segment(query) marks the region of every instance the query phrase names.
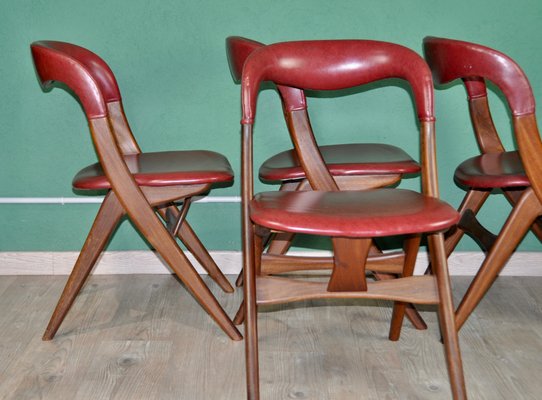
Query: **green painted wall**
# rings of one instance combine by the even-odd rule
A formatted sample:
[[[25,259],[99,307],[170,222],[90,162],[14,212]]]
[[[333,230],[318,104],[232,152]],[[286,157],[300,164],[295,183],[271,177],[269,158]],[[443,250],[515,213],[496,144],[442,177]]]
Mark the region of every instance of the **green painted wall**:
[[[0,4],[0,72],[1,80],[0,113],[0,197],[75,197],[70,185],[73,174],[81,167],[95,160],[85,120],[78,104],[61,89],[43,94],[35,78],[28,45],[34,40],[51,39],[77,43],[98,53],[108,62],[116,74],[123,94],[126,111],[138,140],[145,150],[208,148],[224,153],[238,171],[239,159],[239,87],[233,84],[225,58],[224,39],[229,35],[242,35],[266,42],[300,39],[365,38],[397,42],[420,52],[422,38],[428,34],[479,42],[502,50],[517,60],[529,76],[536,96],[542,94],[542,29],[542,2],[538,0],[375,1],[359,0],[236,1],[60,0],[50,1],[4,0]],[[310,99],[314,126],[322,143],[361,141],[396,141],[416,156],[417,142],[413,114],[402,106],[410,104],[409,94],[400,85],[339,99]],[[80,249],[98,205],[0,205],[0,251],[75,250]],[[452,174],[457,162],[477,152],[467,113],[464,89],[457,84],[448,90],[436,92],[437,129],[442,197],[456,206],[464,193],[452,183]],[[211,204],[194,204],[188,217],[211,250],[239,250],[239,204]],[[261,94],[256,131],[256,161],[290,146],[276,94],[266,91]],[[128,222],[124,222],[109,246],[112,250],[148,248]],[[496,229],[510,209],[501,196],[494,196],[481,218]],[[495,122],[503,129],[508,146],[512,144],[508,116],[500,98],[493,94],[490,99],[496,106]],[[539,242],[530,235],[522,244],[521,250],[539,250]],[[215,191],[212,195],[223,196],[238,195],[238,182],[232,187]],[[477,250],[467,238],[461,245],[461,250]],[[416,186],[418,182],[408,182],[405,186]],[[351,118],[352,114],[359,119],[355,124]]]

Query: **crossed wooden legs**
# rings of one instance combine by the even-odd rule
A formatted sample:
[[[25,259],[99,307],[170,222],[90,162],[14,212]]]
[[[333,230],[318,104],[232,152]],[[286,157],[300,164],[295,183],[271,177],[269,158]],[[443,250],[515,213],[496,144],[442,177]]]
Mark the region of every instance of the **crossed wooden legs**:
[[[42,338],[44,340],[51,340],[54,336],[67,313],[71,307],[75,299],[104,248],[121,218],[124,214],[124,210],[114,194],[110,191],[105,198],[95,219],[89,234],[74,266],[52,316]]]
[[[542,207],[531,188],[521,190],[503,189],[504,194],[513,208],[498,237],[487,231],[476,221],[476,215],[489,196],[491,191],[485,190],[469,190],[458,210],[462,216],[466,216],[459,225],[446,236],[445,247],[447,257],[451,254],[464,234],[466,233],[473,237],[485,252],[486,256],[474,279],[471,283],[456,312],[456,319],[457,329],[460,329],[487,292],[526,233],[530,230],[542,241],[542,225],[538,219],[542,213]]]
[[[234,289],[230,283],[216,264],[214,260],[210,255],[197,236],[189,224],[185,219],[180,226],[177,236],[183,243],[200,264],[208,273],[211,278],[227,293],[233,293]],[[180,213],[176,206],[172,205],[166,208],[171,212],[174,217],[179,217]],[[164,219],[166,214],[166,209],[162,208],[158,210]]]
[[[54,336],[66,315],[121,218],[126,212],[114,192],[110,191],[105,198],[75,265],[44,334],[42,340],[51,340]],[[242,337],[213,295],[209,290],[181,250],[172,241],[160,240],[155,239],[153,245],[187,287],[202,306],[228,335],[232,340],[241,340]],[[178,233],[190,250],[194,251],[194,255],[227,293],[234,290],[218,268],[188,224],[184,223]],[[137,226],[144,226],[144,224],[137,220],[138,216],[132,213],[131,217]],[[167,234],[165,226],[160,233],[164,239]],[[152,233],[142,232],[146,236]]]
[[[542,213],[542,205],[530,187],[522,192],[521,198],[517,202],[502,229],[469,287],[458,308],[456,314],[456,319],[457,329],[460,329],[475,308],[489,289],[520,242],[531,228],[536,225],[536,220]]]

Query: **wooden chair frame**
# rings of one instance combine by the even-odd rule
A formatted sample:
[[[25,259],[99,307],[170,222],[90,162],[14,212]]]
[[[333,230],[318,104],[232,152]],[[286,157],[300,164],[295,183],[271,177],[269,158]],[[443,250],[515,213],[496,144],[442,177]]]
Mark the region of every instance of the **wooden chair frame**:
[[[445,84],[461,78],[468,94],[469,110],[474,131],[481,153],[485,155],[496,154],[505,155],[511,152],[506,152],[492,119],[487,96],[486,80],[493,82],[505,95],[512,114],[512,124],[520,155],[530,186],[498,186],[512,206],[512,210],[498,235],[493,235],[482,226],[475,217],[489,196],[492,188],[469,188],[465,197],[459,208],[462,218],[456,229],[451,230],[447,235],[445,243],[446,254],[450,255],[457,245],[464,233],[470,234],[479,244],[487,255],[458,307],[456,314],[456,328],[460,329],[482,299],[520,242],[530,229],[542,241],[542,225],[539,218],[542,214],[541,197],[542,191],[540,139],[535,115],[534,98],[529,82],[523,71],[512,59],[500,52],[477,44],[443,38],[427,37],[424,41],[425,56],[433,72],[433,76],[436,84]]]
[[[113,74],[105,62],[86,49],[68,43],[45,41],[32,43],[31,48],[37,73],[43,88],[50,89],[55,81],[62,82],[72,89],[81,102],[88,121],[92,138],[99,160],[110,186],[75,265],[44,334],[43,340],[52,340],[66,315],[121,218],[126,215],[184,284],[200,304],[232,340],[242,340],[241,335],[175,241],[174,236],[179,237],[224,291],[231,292],[233,288],[216,265],[184,217],[191,197],[209,190],[213,183],[166,186],[139,186],[126,163],[125,156],[141,152],[130,129],[124,113],[118,87]],[[177,231],[169,232],[155,213],[156,208],[163,218],[177,218],[173,224]],[[180,213],[174,204],[175,200],[186,203]]]
[[[242,208],[246,359],[248,396],[250,400],[259,399],[259,378],[257,324],[257,308],[262,305],[321,298],[387,298],[395,301],[392,326],[400,328],[406,303],[438,304],[441,329],[454,399],[466,399],[466,393],[453,310],[453,305],[442,231],[429,232],[428,241],[434,275],[412,277],[414,257],[406,257],[402,272],[403,278],[369,283],[365,281],[365,268],[375,268],[364,263],[370,249],[371,239],[367,237],[343,237],[331,234],[334,248],[333,269],[329,284],[300,281],[261,275],[263,240],[271,228],[254,223],[255,202],[252,145],[256,101],[261,81],[270,81],[276,84],[316,90],[334,90],[363,84],[391,76],[403,78],[411,84],[417,100],[421,140],[422,194],[438,199],[438,190],[435,155],[435,135],[430,72],[421,58],[406,48],[388,43],[367,41],[309,41],[301,42],[278,43],[256,51],[248,58],[243,68],[242,89]],[[319,153],[313,136],[305,134],[311,129],[298,129],[298,124],[304,124],[307,120],[302,109],[286,116],[296,151],[310,181],[317,183],[318,192],[333,193],[340,190]],[[409,249],[418,248],[420,236],[415,234],[406,239],[407,255]],[[338,65],[343,61],[358,67],[347,75]],[[311,192],[295,192],[288,195],[291,200]],[[322,54],[341,55],[324,63]],[[370,48],[377,49],[378,58],[373,58]],[[280,192],[271,192],[270,196],[281,198]],[[400,60],[400,63],[393,64],[390,60]],[[308,68],[297,67],[310,63]],[[348,196],[348,191],[337,194]],[[424,71],[415,77],[415,71]],[[409,69],[402,69],[403,62]],[[297,207],[303,207],[301,199]],[[268,194],[262,193],[260,199]]]
[[[381,165],[362,160],[360,156],[356,161],[356,167],[350,165],[348,173],[341,170],[340,165],[327,165],[326,172],[317,173],[315,177],[308,175],[295,179],[282,180],[280,191],[321,190],[327,190],[329,183],[316,178],[329,171],[338,190],[365,190],[393,185],[402,179],[403,174],[414,174],[420,171],[419,165],[414,162],[408,163],[403,160],[394,160],[388,165]],[[296,256],[286,254],[290,247],[295,234],[290,232],[268,232],[263,239],[263,244],[266,250],[262,256],[259,274],[264,275],[284,274],[289,272],[309,270],[332,270],[334,263],[333,257]],[[301,89],[277,84],[277,91],[280,97],[287,126],[292,138],[298,138],[293,147],[305,147],[304,154],[311,154],[311,159],[325,160],[326,156],[317,145],[310,121],[305,93]],[[393,279],[402,274],[405,257],[415,260],[418,250],[415,246],[409,246],[405,250],[384,254],[373,241],[368,260],[368,269],[377,280]],[[226,39],[226,46],[230,70],[235,81],[240,83],[244,63],[253,52],[266,46],[264,44],[244,37],[233,36]],[[406,315],[416,329],[427,329],[425,322],[412,304],[407,304]],[[242,304],[233,320],[236,325],[243,323],[244,309]],[[395,341],[399,339],[400,329],[391,325],[389,339]],[[236,283],[237,287],[241,286],[243,275],[241,270]],[[260,176],[267,176],[261,171],[265,166],[265,162],[260,171]],[[354,164],[354,160],[344,160],[348,162]],[[334,146],[328,146],[330,150]]]

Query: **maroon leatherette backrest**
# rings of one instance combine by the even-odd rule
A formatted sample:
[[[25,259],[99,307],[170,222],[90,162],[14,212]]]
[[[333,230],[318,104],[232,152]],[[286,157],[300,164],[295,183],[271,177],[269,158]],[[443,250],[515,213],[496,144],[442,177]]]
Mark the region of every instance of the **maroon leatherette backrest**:
[[[239,83],[241,79],[243,66],[249,55],[256,50],[265,46],[263,43],[242,37],[236,36],[226,38],[226,47],[230,70],[235,81]],[[283,106],[286,111],[290,111],[306,109],[306,98],[303,90],[280,85],[276,85],[283,102]]]
[[[88,50],[72,44],[53,41],[41,41],[32,43],[31,49],[35,67],[43,87],[47,87],[54,81],[62,82],[72,89],[81,101],[88,119],[105,117],[107,113],[106,103],[120,101],[121,97],[116,80],[110,68],[100,57]]]
[[[303,41],[278,43],[266,46],[253,52],[247,59],[243,67],[242,82],[242,124],[252,123],[255,115],[256,101],[260,84],[264,81],[271,81],[277,84],[303,89],[318,90],[338,90],[361,85],[386,78],[400,78],[408,81],[411,87],[420,120],[430,121],[434,120],[433,105],[433,90],[431,73],[424,59],[408,48],[391,43],[365,40],[328,40],[324,41]]]
[[[484,79],[491,81],[501,90],[506,97],[513,116],[529,115],[535,112],[535,102],[531,87],[526,76],[520,67],[510,58],[502,53],[487,47],[472,43],[442,38],[428,37],[423,41],[425,57],[432,71],[435,83],[444,84],[459,79],[463,79],[470,99],[486,95],[486,87]]]

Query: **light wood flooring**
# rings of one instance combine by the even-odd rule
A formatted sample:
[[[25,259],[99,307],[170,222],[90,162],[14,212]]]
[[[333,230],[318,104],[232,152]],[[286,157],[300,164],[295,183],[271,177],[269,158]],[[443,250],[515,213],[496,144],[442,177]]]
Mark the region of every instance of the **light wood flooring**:
[[[245,399],[244,342],[230,342],[174,277],[167,275],[104,275],[91,277],[53,342],[41,342],[41,336],[66,279],[61,276],[0,276],[0,399],[93,399],[190,399]],[[259,314],[260,342],[260,366],[262,399],[338,399],[451,399],[435,312],[432,308],[425,307],[422,313],[429,326],[427,331],[414,331],[406,321],[400,342],[389,342],[387,336],[391,310],[387,302],[363,301],[315,301],[299,304],[266,308]],[[468,391],[470,400],[542,399],[542,278],[501,277],[460,334]],[[210,283],[213,291],[231,316],[242,298],[240,291],[233,295],[225,295]],[[455,299],[463,293],[470,278],[453,277]]]

